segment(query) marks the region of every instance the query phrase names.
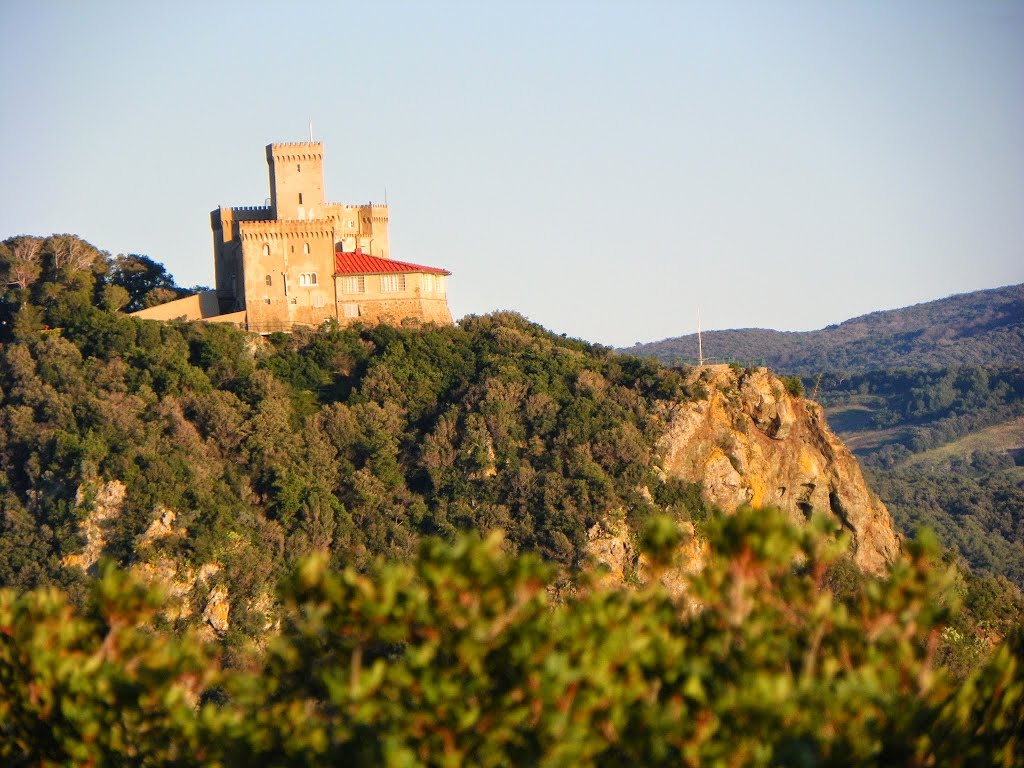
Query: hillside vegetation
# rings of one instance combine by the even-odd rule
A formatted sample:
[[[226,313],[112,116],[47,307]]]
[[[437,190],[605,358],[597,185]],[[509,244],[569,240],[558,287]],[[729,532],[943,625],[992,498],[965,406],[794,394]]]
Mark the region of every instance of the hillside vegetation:
[[[116,285],[107,271],[61,267],[7,293],[12,319],[0,351],[0,583],[25,587],[75,581],[61,561],[84,547],[82,524],[109,479],[124,483],[127,492],[118,514],[100,525],[104,553],[123,565],[167,557],[190,567],[217,561],[243,629],[245,605],[258,599],[291,564],[312,551],[327,551],[336,565],[365,565],[375,556],[410,558],[423,535],[451,537],[458,531],[504,530],[508,550],[531,549],[571,570],[581,563],[587,528],[615,509],[636,525],[652,512],[698,504],[696,494],[680,484],[666,485],[654,468],[654,445],[660,431],[650,404],[660,398],[686,398],[679,375],[652,362],[617,355],[608,349],[551,335],[512,313],[467,319],[458,327],[423,330],[380,326],[278,335],[264,341],[223,325],[143,322],[102,306]],[[161,509],[173,510],[180,535],[165,537],[141,554],[137,545]]]

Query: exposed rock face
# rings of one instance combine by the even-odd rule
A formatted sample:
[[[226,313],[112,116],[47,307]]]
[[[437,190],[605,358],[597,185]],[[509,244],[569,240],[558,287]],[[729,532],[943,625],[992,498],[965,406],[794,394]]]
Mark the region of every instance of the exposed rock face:
[[[88,573],[92,573],[95,565],[99,559],[106,543],[103,528],[105,522],[120,515],[124,504],[126,488],[119,480],[97,484],[81,485],[76,492],[76,508],[89,507],[89,511],[80,524],[79,531],[85,539],[85,546],[81,552],[67,555],[62,560],[65,567],[78,567]]]
[[[683,523],[687,535],[678,552],[678,565],[655,573],[646,555],[637,551],[627,526],[623,520],[607,520],[593,526],[588,532],[587,552],[599,567],[596,581],[599,586],[614,588],[626,583],[648,584],[657,574],[658,581],[674,597],[685,598],[689,576],[700,571],[705,566],[707,555],[707,541],[696,536],[694,527],[688,523]],[[685,605],[692,609],[698,605],[695,601],[685,601]]]
[[[218,632],[223,633],[229,629],[229,618],[230,606],[226,587],[218,585],[210,592],[208,601],[203,614],[204,622]]]
[[[213,583],[222,569],[218,563],[206,563],[195,569],[165,557],[147,557],[154,544],[161,539],[184,536],[186,530],[175,526],[176,512],[159,505],[154,511],[154,518],[148,528],[136,541],[136,551],[144,558],[132,567],[133,571],[151,583],[159,584],[171,599],[163,611],[165,618],[171,621],[191,618],[196,612],[189,597],[197,585],[205,596],[202,617],[205,626],[219,633],[228,631],[230,606],[225,585]],[[101,556],[105,545],[104,523],[121,515],[127,488],[119,480],[106,482],[83,484],[76,493],[76,505],[90,509],[80,524],[80,531],[86,541],[83,551],[65,556],[62,563],[67,567],[78,567],[93,574],[95,565]]]
[[[781,381],[764,368],[748,372],[724,366],[708,366],[691,370],[689,383],[703,382],[709,394],[705,400],[665,404],[663,415],[668,429],[661,440],[665,474],[703,485],[707,500],[729,514],[741,506],[776,506],[791,513],[795,520],[805,520],[814,512],[830,513],[854,537],[854,561],[865,572],[880,573],[899,555],[900,543],[887,509],[868,488],[855,458],[827,426],[821,408],[813,402],[787,394]]]
[[[147,529],[138,540],[136,546],[140,549],[151,545],[158,540],[173,536],[184,536],[184,530],[175,528],[176,515],[174,511],[160,505],[155,510],[155,516]]]

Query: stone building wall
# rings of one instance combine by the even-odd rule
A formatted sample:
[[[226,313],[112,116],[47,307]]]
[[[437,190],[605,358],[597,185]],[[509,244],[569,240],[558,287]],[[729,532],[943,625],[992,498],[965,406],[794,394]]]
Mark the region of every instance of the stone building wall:
[[[407,273],[404,291],[382,291],[379,275],[365,274],[365,290],[356,298],[340,295],[335,277],[335,251],[360,251],[373,257],[389,259],[388,206],[379,204],[352,205],[325,202],[323,186],[323,148],[320,142],[299,142],[267,145],[266,152],[270,178],[271,205],[230,208],[221,207],[211,213],[217,296],[221,313],[245,311],[251,331],[287,330],[292,325],[318,325],[331,317],[341,322],[399,322],[407,321],[451,323],[443,280],[427,274]]]

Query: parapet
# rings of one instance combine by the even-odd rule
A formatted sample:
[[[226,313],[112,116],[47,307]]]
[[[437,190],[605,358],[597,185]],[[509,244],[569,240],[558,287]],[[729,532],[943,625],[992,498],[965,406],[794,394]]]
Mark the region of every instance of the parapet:
[[[259,206],[219,207],[211,212],[211,226],[213,230],[229,229],[239,222],[266,221],[272,220],[272,209],[268,206]],[[226,239],[231,239],[229,234]]]
[[[386,213],[389,208],[388,204],[382,203],[346,203],[333,202],[324,204],[328,206],[336,206],[341,209],[350,210],[368,210]]]
[[[274,143],[266,146],[266,154],[268,162],[277,159],[290,161],[297,160],[323,160],[323,142],[291,142],[289,143]]]
[[[329,237],[333,239],[334,233],[333,221],[326,219],[308,220],[256,220],[239,222],[239,234],[242,239],[269,239],[294,236],[315,237]]]
[[[232,218],[237,222],[244,221],[264,221],[271,220],[272,216],[272,207],[264,205],[257,206],[237,206],[230,209]]]

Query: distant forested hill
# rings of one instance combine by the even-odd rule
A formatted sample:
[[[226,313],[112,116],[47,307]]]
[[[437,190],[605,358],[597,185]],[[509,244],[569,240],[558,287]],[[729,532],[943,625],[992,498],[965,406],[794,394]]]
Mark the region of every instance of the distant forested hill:
[[[704,356],[721,360],[756,361],[780,372],[806,374],[827,371],[860,371],[891,368],[937,368],[960,365],[1011,366],[1024,362],[1024,283],[995,289],[968,293],[903,308],[872,313],[821,330],[806,332],[785,332],[762,329],[711,331],[703,334]],[[671,364],[693,362],[697,356],[697,338],[694,334],[634,346],[627,351]]]
[[[926,524],[978,571],[1003,575],[1024,586],[1024,367],[963,366],[932,370],[898,370],[806,377],[805,385],[818,388],[816,397],[826,409],[829,422],[861,460],[872,487],[886,503],[898,526],[908,534]]]

